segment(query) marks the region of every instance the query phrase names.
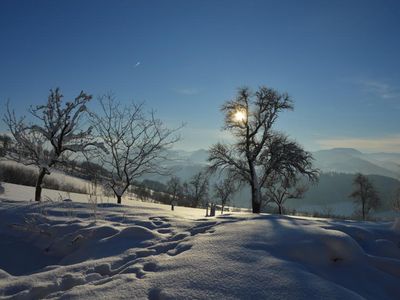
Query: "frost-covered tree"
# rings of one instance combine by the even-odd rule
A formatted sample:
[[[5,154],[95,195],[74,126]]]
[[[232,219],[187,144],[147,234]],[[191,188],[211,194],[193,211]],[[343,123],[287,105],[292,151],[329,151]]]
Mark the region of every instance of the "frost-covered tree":
[[[303,150],[297,143],[290,141],[280,133],[273,130],[273,126],[281,112],[293,109],[293,104],[287,93],[279,93],[272,88],[262,87],[255,94],[247,88],[240,89],[235,99],[225,102],[221,109],[225,116],[225,125],[224,129],[232,133],[235,142],[231,144],[225,144],[219,143],[211,147],[209,157],[211,171],[226,170],[231,174],[232,178],[249,184],[251,189],[252,208],[254,213],[260,213],[262,198],[262,188],[268,186],[272,173],[278,170],[283,164],[289,169],[295,170],[301,174],[311,172],[311,154]]]
[[[82,91],[75,99],[67,102],[63,101],[63,96],[58,88],[50,91],[47,103],[30,108],[29,111],[32,121],[27,121],[26,117],[17,118],[14,111],[11,110],[7,103],[7,111],[3,118],[14,139],[15,145],[7,154],[10,159],[20,162],[26,165],[33,165],[37,167],[39,171],[38,177],[36,182],[35,201],[41,201],[42,182],[45,176],[50,174],[52,168],[65,163],[71,154],[86,151],[91,146],[96,146],[91,137],[91,127],[83,129],[81,119],[86,114],[87,110],[86,106],[92,97]]]
[[[109,186],[113,191],[117,199],[117,203],[121,203],[122,197],[131,184],[139,177],[145,174],[166,174],[169,170],[162,166],[162,161],[167,159],[166,150],[180,139],[176,132],[180,129],[169,129],[164,126],[163,122],[155,117],[155,113],[152,111],[146,114],[143,105],[133,103],[128,106],[123,105],[116,101],[112,95],[105,95],[99,99],[101,110],[99,114],[92,114],[92,123],[95,129],[97,139],[103,143],[106,151],[99,151],[98,158],[102,166],[110,171]]]
[[[370,181],[365,175],[359,173],[354,176],[353,184],[355,188],[353,192],[350,195],[351,198],[354,198],[355,203],[361,206],[361,212],[363,220],[366,219],[371,209],[375,209],[379,207],[381,203],[379,196],[373,185]]]
[[[229,203],[230,203],[231,199],[235,192],[236,192],[237,188],[234,181],[229,178],[226,178],[214,184],[214,195],[219,201],[221,205],[221,215],[224,211],[224,207]]]

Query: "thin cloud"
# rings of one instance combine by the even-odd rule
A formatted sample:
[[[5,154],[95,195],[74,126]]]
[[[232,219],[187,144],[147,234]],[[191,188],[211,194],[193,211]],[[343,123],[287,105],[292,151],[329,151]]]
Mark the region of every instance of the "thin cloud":
[[[206,128],[192,127],[186,127],[182,129],[181,134],[182,139],[173,147],[179,149],[190,151],[201,149],[208,149],[212,145],[218,142],[225,142],[229,143],[232,142],[233,138],[230,134],[224,131],[217,129]]]
[[[179,89],[174,89],[175,92],[179,94],[188,96],[195,95],[199,93],[199,90],[194,88],[177,88]]]
[[[381,137],[373,138],[358,138],[348,137],[325,139],[321,139],[316,141],[319,146],[324,149],[335,148],[355,148],[359,150],[371,152],[377,152],[381,151],[388,152],[395,152],[400,153],[400,134],[398,135]]]
[[[358,81],[358,83],[362,88],[364,92],[371,94],[378,97],[382,99],[393,99],[400,98],[400,88],[389,84],[386,82],[374,80],[362,80]]]

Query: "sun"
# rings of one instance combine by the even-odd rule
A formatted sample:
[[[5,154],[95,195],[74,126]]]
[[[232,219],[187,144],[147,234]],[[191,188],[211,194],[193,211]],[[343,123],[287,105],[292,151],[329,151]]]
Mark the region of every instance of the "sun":
[[[234,114],[233,119],[235,120],[233,121],[240,122],[244,122],[246,119],[246,112],[243,110],[237,110]]]

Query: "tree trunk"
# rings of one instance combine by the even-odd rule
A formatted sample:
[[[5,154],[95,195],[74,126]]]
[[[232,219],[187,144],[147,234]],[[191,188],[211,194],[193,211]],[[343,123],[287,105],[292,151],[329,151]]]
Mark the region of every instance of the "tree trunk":
[[[221,205],[221,214],[223,214],[224,210],[224,205]]]
[[[117,204],[121,204],[122,200],[122,196],[120,195],[116,195],[117,199]]]
[[[41,201],[42,183],[45,175],[48,173],[46,169],[45,168],[41,168],[38,176],[35,188],[35,201]]]
[[[252,206],[252,209],[253,213],[260,213],[261,211],[261,200],[260,189],[258,180],[255,168],[252,162],[249,162],[251,181],[250,185],[251,185]]]
[[[255,213],[260,213],[261,211],[261,202],[260,191],[257,185],[256,188],[254,184],[251,185],[252,203],[252,212]]]
[[[252,207],[252,212],[255,213],[260,213],[261,211],[261,203],[259,202],[254,202],[253,200]]]
[[[278,210],[280,215],[282,215],[282,206],[280,205],[278,205]]]

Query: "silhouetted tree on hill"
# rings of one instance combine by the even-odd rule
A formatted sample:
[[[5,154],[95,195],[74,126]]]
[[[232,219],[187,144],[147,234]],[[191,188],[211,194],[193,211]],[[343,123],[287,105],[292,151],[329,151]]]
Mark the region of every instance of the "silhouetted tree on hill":
[[[361,212],[363,220],[366,219],[371,209],[375,209],[379,207],[381,203],[380,204],[380,199],[378,194],[373,185],[367,177],[360,173],[359,173],[354,176],[353,184],[355,188],[353,192],[349,195],[356,200],[354,200],[356,204],[361,206]]]

